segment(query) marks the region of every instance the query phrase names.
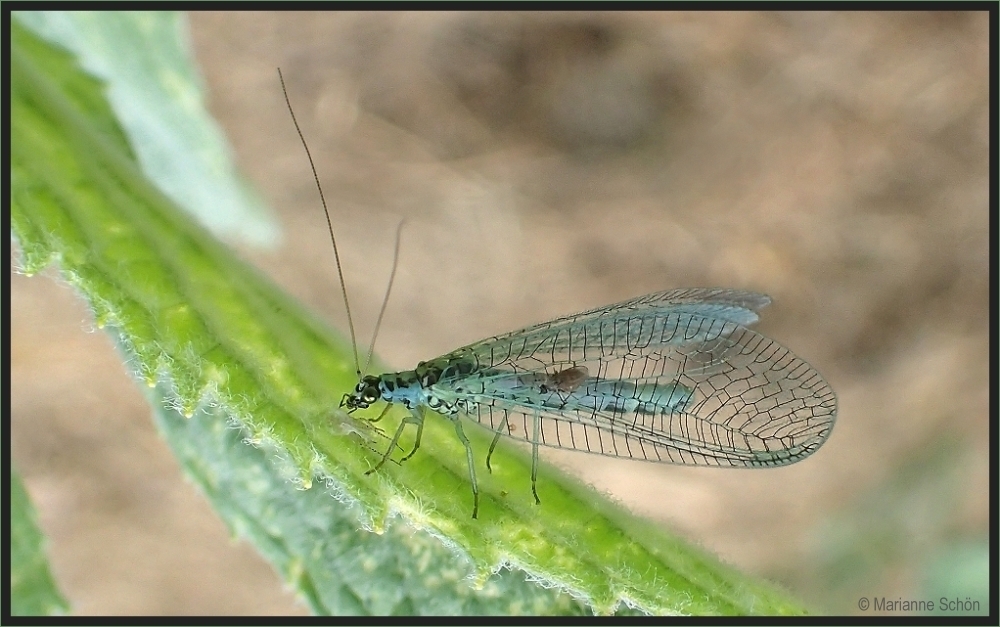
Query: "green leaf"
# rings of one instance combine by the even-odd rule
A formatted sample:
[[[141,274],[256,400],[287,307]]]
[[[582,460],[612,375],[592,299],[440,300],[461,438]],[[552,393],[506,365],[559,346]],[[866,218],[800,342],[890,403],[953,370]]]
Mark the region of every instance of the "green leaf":
[[[419,453],[404,464],[390,463],[368,476],[387,443],[370,424],[336,409],[344,392],[355,385],[353,358],[346,344],[253,268],[246,265],[176,207],[145,178],[128,146],[141,140],[120,130],[98,82],[81,72],[70,56],[36,39],[13,22],[11,46],[11,197],[13,233],[21,248],[23,271],[34,274],[53,260],[91,306],[98,324],[116,336],[128,364],[154,391],[153,404],[193,418],[188,430],[161,416],[161,426],[189,474],[197,480],[233,528],[252,539],[318,612],[418,613],[440,611],[535,612],[552,606],[574,612],[573,605],[556,599],[548,587],[568,591],[598,613],[612,612],[623,602],[644,612],[705,614],[800,613],[802,608],[770,584],[742,575],[703,552],[630,515],[557,471],[543,468],[538,481],[543,505],[535,506],[529,488],[530,462],[519,448],[501,447],[493,457],[493,474],[479,470],[482,504],[478,521],[471,518],[472,501],[464,450],[449,421],[429,415]],[[492,573],[504,566],[522,570],[543,585],[526,587],[525,597],[490,605],[485,599],[496,595]],[[232,440],[201,449],[204,428],[253,443],[285,470],[250,469],[239,460],[249,450]],[[439,583],[440,577],[463,579],[467,568],[479,591],[476,603],[447,605],[457,588]],[[423,550],[430,537],[441,538],[453,555],[426,563]],[[467,431],[481,467],[491,434],[471,426]],[[352,546],[397,560],[337,561]],[[391,433],[402,412],[392,412],[379,426]],[[359,519],[381,537],[355,531]],[[239,437],[227,431],[230,421],[240,426]],[[250,482],[250,488],[237,490],[233,481]],[[292,505],[288,494],[298,494],[303,500]]]
[[[36,514],[18,474],[11,468],[10,473],[10,585],[11,600],[10,611],[13,616],[58,615],[68,611],[68,604],[58,590],[51,574],[44,549],[44,538],[36,523]]]
[[[266,208],[235,170],[227,143],[220,128],[204,108],[200,80],[186,53],[187,36],[186,21],[180,12],[90,12],[30,11],[16,13],[18,19],[46,40],[55,41],[75,54],[82,68],[108,85],[105,95],[115,118],[114,128],[104,128],[105,133],[116,134],[118,123],[134,141],[135,157],[146,175],[168,196],[218,236],[236,236],[255,244],[273,245],[278,229]],[[109,122],[104,116],[91,119],[100,125]]]
[[[475,591],[467,581],[475,566],[428,533],[403,524],[390,525],[382,535],[359,531],[360,508],[337,501],[325,487],[317,484],[306,490],[293,490],[287,476],[295,477],[296,469],[280,451],[244,445],[241,430],[232,426],[222,410],[207,408],[188,418],[163,407],[163,390],[150,391],[156,422],[182,464],[232,530],[251,541],[318,614],[449,614],[585,614],[585,606],[559,591],[541,588],[527,579],[524,572],[503,570]]]

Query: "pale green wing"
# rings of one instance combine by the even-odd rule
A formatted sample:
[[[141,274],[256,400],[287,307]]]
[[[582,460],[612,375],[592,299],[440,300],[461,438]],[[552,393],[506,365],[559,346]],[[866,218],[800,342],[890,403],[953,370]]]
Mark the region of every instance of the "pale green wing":
[[[538,444],[620,457],[694,465],[749,466],[783,465],[797,461],[818,448],[830,434],[836,415],[836,397],[819,373],[787,349],[744,326],[757,320],[755,311],[769,302],[764,295],[726,290],[681,290],[647,296],[486,340],[449,354],[448,359],[466,359],[476,364],[469,376],[443,377],[434,387],[435,394],[457,403],[482,424],[510,437],[535,441],[534,420],[539,417]],[[569,385],[560,383],[567,372],[577,374]]]
[[[681,343],[718,336],[728,326],[750,326],[758,321],[757,311],[770,303],[769,296],[747,291],[712,288],[692,288],[664,291],[548,321],[516,331],[485,339],[448,353],[434,361],[474,356],[481,367],[497,366],[509,360],[517,360],[527,352],[536,352],[545,347],[554,353],[570,352],[569,358],[580,359],[597,353],[612,354],[643,340],[649,329],[641,327],[648,321],[662,321],[663,335],[651,341],[662,343]],[[713,326],[700,324],[706,319],[714,321]]]
[[[464,396],[466,412],[483,425],[510,437],[534,441],[534,417],[540,417],[538,443],[547,446],[655,462],[739,467],[787,465],[808,456],[826,440],[834,426],[837,404],[833,390],[812,367],[778,344],[749,329],[740,328],[729,335],[726,342],[713,341],[680,346],[667,351],[643,351],[621,358],[597,362],[603,373],[612,376],[620,373],[626,378],[600,380],[630,383],[618,388],[622,394],[585,383],[572,392],[545,391],[529,385],[511,385],[510,381],[524,381],[524,373],[498,368],[477,387],[466,386]],[[594,362],[583,362],[583,367],[592,368]],[[670,401],[656,404],[648,399]]]

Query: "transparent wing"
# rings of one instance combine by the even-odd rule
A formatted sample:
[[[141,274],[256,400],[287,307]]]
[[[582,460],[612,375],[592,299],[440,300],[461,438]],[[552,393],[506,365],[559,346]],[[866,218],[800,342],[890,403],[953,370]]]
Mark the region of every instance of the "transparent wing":
[[[721,332],[725,323],[740,326],[750,326],[758,321],[757,311],[770,303],[770,298],[762,294],[740,290],[711,288],[691,288],[660,292],[552,320],[502,335],[485,339],[454,351],[433,361],[461,358],[474,359],[478,366],[488,368],[549,350],[554,358],[561,353],[569,360],[614,353],[644,340],[665,343],[681,343],[700,339],[699,333]],[[648,337],[650,325],[662,327],[663,334]],[[703,325],[704,320],[715,321],[718,325]]]
[[[474,344],[441,359],[474,361],[473,374],[439,380],[433,392],[459,404],[472,418],[504,435],[550,446],[620,457],[691,465],[766,466],[790,464],[809,455],[826,440],[836,417],[836,399],[832,390],[813,368],[780,345],[747,328],[768,298],[757,294],[724,290],[685,290],[656,294],[562,319]]]

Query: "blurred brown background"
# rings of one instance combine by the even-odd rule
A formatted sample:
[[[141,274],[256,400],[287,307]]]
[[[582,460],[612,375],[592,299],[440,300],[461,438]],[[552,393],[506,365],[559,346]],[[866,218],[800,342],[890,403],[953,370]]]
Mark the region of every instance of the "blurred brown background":
[[[333,211],[361,341],[367,342],[390,268],[394,225],[407,218],[397,284],[376,349],[385,362],[401,369],[488,335],[641,294],[680,286],[724,286],[759,290],[775,298],[759,328],[820,369],[839,395],[838,423],[827,445],[804,463],[768,472],[687,469],[545,450],[545,458],[572,470],[642,515],[658,520],[744,570],[779,581],[820,611],[856,613],[858,596],[921,598],[985,564],[988,525],[988,268],[989,28],[986,14],[837,13],[397,14],[191,14],[192,43],[206,80],[210,106],[232,141],[237,160],[286,226],[279,251],[240,251],[342,329],[344,318],[323,219],[308,167],[283,103],[274,67],[281,66]],[[47,278],[12,277],[12,451],[48,534],[55,576],[79,613],[305,613],[248,545],[230,542],[223,525],[180,472],[151,424],[148,407],[109,342],[71,291]]]

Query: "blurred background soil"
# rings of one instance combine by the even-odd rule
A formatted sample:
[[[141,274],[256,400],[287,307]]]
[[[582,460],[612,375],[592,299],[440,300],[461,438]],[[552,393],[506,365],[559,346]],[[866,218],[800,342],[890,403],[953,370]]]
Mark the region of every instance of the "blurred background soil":
[[[814,365],[838,392],[838,423],[828,443],[807,461],[784,469],[749,471],[679,468],[546,450],[544,458],[571,470],[635,511],[688,537],[740,568],[780,582],[820,612],[858,613],[858,597],[937,598],[945,587],[963,598],[986,590],[989,517],[988,271],[989,25],[986,13],[816,13],[409,14],[197,13],[190,16],[192,46],[206,81],[208,104],[226,131],[241,167],[281,218],[284,241],[275,251],[239,250],[342,330],[345,326],[329,241],[308,166],[283,102],[275,70],[280,65],[320,172],[340,243],[359,336],[367,343],[390,268],[394,226],[406,217],[399,273],[376,352],[399,370],[480,338],[561,315],[672,287],[721,286],[759,290],[774,297],[759,328]],[[12,455],[40,512],[56,576],[79,614],[306,613],[249,545],[231,541],[223,525],[183,476],[153,427],[143,397],[108,340],[70,289],[47,278],[12,277]]]

